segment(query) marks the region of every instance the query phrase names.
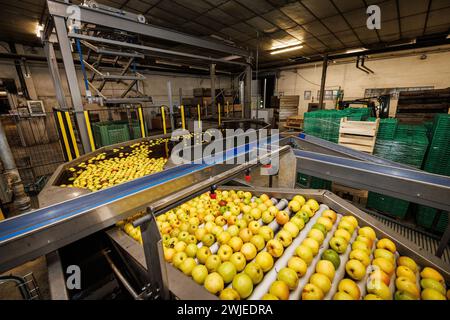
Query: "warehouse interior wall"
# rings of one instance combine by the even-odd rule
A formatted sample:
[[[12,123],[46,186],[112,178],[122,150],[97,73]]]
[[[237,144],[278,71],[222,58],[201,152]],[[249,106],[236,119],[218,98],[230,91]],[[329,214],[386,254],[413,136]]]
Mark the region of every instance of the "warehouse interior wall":
[[[450,87],[450,51],[437,53],[426,53],[426,59],[421,58],[422,53],[408,56],[382,59],[367,59],[365,65],[375,72],[374,74],[367,74],[357,69],[355,60],[344,63],[330,63],[327,71],[326,90],[335,90],[340,89],[344,90],[344,100],[350,100],[364,97],[365,89],[382,88],[421,87],[431,86],[435,89]],[[300,95],[299,110],[300,115],[307,111],[309,102],[318,102],[318,93],[320,86],[322,67],[322,62],[300,68],[281,71],[277,79],[276,91],[277,95]],[[391,100],[390,115],[395,116],[397,101],[395,97]],[[329,100],[325,102],[327,109],[334,108],[335,101]],[[311,91],[311,99],[305,101],[304,91]]]

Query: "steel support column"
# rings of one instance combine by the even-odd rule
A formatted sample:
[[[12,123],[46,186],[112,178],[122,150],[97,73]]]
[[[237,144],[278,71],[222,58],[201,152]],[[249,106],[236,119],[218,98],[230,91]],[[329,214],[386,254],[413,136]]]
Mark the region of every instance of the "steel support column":
[[[251,118],[251,108],[252,88],[252,68],[250,64],[248,64],[245,70],[245,74],[244,95],[244,102],[242,106],[243,110],[244,118],[248,118],[247,119]]]
[[[328,56],[329,55],[325,54],[323,59],[323,63],[321,81],[320,93],[319,102],[319,108],[321,109],[325,109],[325,107],[323,103],[324,99],[324,95],[325,89],[326,80],[328,61]]]
[[[57,60],[55,53],[53,44],[49,41],[44,41],[44,50],[47,60],[50,72],[54,86],[58,103],[60,108],[64,110],[68,110],[68,107],[63,88],[59,72]]]
[[[65,18],[55,16],[54,18],[55,28],[57,33],[58,41],[63,60],[65,67],[65,71],[69,88],[71,95],[73,107],[74,108],[82,144],[85,153],[91,152],[91,148],[88,134],[83,111],[83,105],[82,98],[79,86],[69,40],[67,33]]]
[[[173,107],[172,90],[171,81],[168,81],[167,84],[168,96],[169,112],[171,125],[172,131],[175,130],[175,124],[174,122]]]
[[[216,76],[216,72],[215,68],[216,66],[215,64],[211,64],[210,67],[210,72],[211,90],[211,105],[212,111],[211,113],[214,117],[217,113],[216,106],[216,97],[215,93],[216,89],[215,84]]]

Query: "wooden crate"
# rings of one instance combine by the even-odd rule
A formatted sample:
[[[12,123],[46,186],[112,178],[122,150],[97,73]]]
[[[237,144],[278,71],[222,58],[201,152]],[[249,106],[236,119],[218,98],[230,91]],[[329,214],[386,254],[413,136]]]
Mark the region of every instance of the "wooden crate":
[[[342,118],[339,131],[339,138],[338,143],[347,147],[360,151],[372,154],[374,149],[377,134],[379,125],[379,119],[373,122],[367,121],[350,121],[346,118]]]
[[[288,129],[301,130],[303,129],[303,122],[304,120],[302,116],[291,116],[289,117],[288,117],[285,124],[284,123],[284,127]]]

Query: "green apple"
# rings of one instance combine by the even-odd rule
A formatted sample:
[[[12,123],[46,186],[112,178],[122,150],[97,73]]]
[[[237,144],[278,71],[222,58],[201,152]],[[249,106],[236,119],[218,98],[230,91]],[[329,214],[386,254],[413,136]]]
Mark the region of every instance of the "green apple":
[[[196,265],[192,270],[191,275],[194,281],[197,283],[201,285],[203,285],[204,282],[208,274],[208,272],[207,268],[203,265]]]
[[[295,217],[299,217],[299,218],[303,219],[305,224],[309,221],[309,217],[308,213],[304,211],[299,211],[301,212],[296,213]]]
[[[253,285],[256,285],[262,281],[264,274],[264,273],[260,265],[255,262],[251,262],[247,264],[244,270],[244,274],[245,273],[252,279]]]
[[[324,294],[320,288],[315,285],[311,283],[307,283],[309,284],[306,284],[302,291],[302,292],[301,296],[302,300],[322,300],[324,296]]]
[[[240,272],[245,268],[246,262],[245,256],[241,253],[240,252],[237,252],[233,253],[229,261],[235,265],[237,271]]]
[[[223,263],[218,267],[217,271],[222,277],[225,283],[230,283],[233,279],[237,272],[236,268],[233,263],[227,261]]]
[[[208,257],[212,254],[209,248],[210,247],[203,246],[197,250],[196,257],[200,264],[205,264],[206,261]]]
[[[251,242],[256,248],[258,252],[262,250],[265,246],[265,242],[263,237],[261,235],[257,234],[254,234],[250,240],[250,244]]]
[[[338,237],[332,237],[329,243],[331,248],[335,251],[340,254],[344,253],[347,249],[348,244],[346,240],[344,238]]]
[[[192,244],[188,244],[185,250],[185,254],[186,253],[188,257],[194,258],[196,255],[198,248],[199,247],[195,244],[191,243]]]
[[[218,293],[224,289],[224,283],[223,278],[216,272],[214,272],[207,275],[204,282],[204,286],[209,292],[213,294],[217,294]]]
[[[243,299],[244,299],[251,295],[251,294],[253,290],[253,283],[251,278],[245,273],[240,273],[235,276],[232,282],[232,288],[237,291],[242,300]]]
[[[336,270],[339,268],[340,264],[340,258],[338,253],[332,249],[327,249],[322,253],[321,258],[323,260],[327,260],[331,262]]]
[[[191,275],[192,271],[197,264],[195,260],[191,257],[187,257],[179,266],[179,268],[185,275],[189,276]]]
[[[214,254],[215,255],[210,255],[206,260],[205,265],[207,268],[209,272],[213,272],[217,271],[217,270],[221,264],[221,261],[219,256]]]
[[[314,256],[312,251],[310,247],[303,245],[301,245],[296,248],[295,253],[297,256],[304,260],[309,266],[312,261]]]
[[[273,268],[274,262],[272,255],[265,251],[258,253],[255,259],[255,262],[262,268],[263,272],[267,272]]]
[[[288,267],[284,267],[286,268],[283,268],[279,271],[277,276],[277,280],[285,282],[288,286],[290,290],[293,290],[297,288],[298,282],[298,276],[296,272],[292,269]]]
[[[396,291],[394,295],[394,300],[417,300],[417,298],[416,298],[409,293],[408,292],[400,291]]]

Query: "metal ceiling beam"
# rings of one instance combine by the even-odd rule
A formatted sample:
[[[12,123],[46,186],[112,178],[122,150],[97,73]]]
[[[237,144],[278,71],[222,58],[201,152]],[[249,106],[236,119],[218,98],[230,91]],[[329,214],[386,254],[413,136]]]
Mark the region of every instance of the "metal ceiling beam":
[[[85,22],[122,30],[146,36],[184,44],[211,50],[222,52],[229,54],[233,54],[245,57],[249,57],[252,55],[246,50],[210,41],[193,36],[147,24],[132,21],[115,16],[110,15],[106,13],[85,7],[79,6],[82,19]],[[50,15],[66,18],[70,16],[66,9],[71,6],[69,4],[48,0],[47,3]]]

